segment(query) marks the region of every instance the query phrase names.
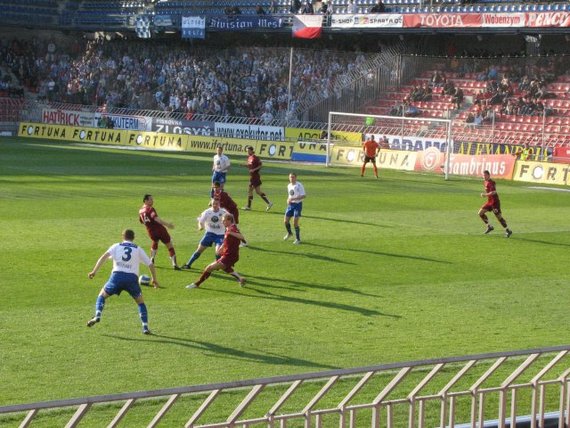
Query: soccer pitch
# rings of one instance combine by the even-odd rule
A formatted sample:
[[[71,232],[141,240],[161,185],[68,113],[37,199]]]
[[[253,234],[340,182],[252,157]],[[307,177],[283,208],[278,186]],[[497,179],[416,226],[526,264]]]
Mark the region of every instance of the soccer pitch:
[[[493,215],[489,216],[496,231],[486,236],[476,210],[481,206],[482,179],[463,179],[380,170],[380,180],[374,180],[370,168],[362,179],[356,169],[265,162],[262,172],[263,189],[275,205],[269,213],[257,195],[251,212],[240,212],[240,227],[251,245],[241,250],[237,270],[249,279],[243,290],[228,274],[216,273],[196,291],[183,288],[198,277],[201,269],[213,259],[213,250],[207,249],[191,271],[172,271],[165,246],[161,244],[156,260],[161,289],[143,288],[153,336],[142,336],[136,305],[126,293],[107,300],[101,323],[90,329],[84,323],[93,316],[95,298],[110,273],[111,263],[107,262],[93,281],[86,277],[100,255],[128,228],[136,230],[136,242],[149,252],[150,241],[137,215],[144,193],[153,194],[158,215],[176,224],[171,233],[180,265],[187,261],[201,237],[195,219],[209,201],[211,156],[136,151],[2,139],[0,143],[0,210],[4,248],[0,263],[0,405],[191,385],[439,357],[567,344],[568,252],[570,245],[570,193],[531,188],[528,184],[497,181],[504,215],[515,234],[507,240]],[[284,240],[283,215],[289,171],[295,171],[307,192],[301,223],[302,246]],[[233,157],[226,190],[241,207],[246,203],[247,174],[243,159]]]

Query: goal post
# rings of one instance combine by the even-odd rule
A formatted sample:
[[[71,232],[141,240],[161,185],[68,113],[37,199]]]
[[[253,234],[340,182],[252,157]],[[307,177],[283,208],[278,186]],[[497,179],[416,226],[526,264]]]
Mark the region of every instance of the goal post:
[[[453,142],[451,133],[452,123],[451,119],[420,117],[408,117],[366,114],[339,112],[330,111],[328,115],[327,132],[327,166],[356,165],[361,166],[363,157],[361,145],[365,138],[370,135],[374,135],[377,142],[386,137],[389,142],[389,150],[417,152],[422,152],[422,156],[428,152],[433,166],[433,172],[443,173],[445,180],[449,178],[449,164],[453,149]],[[407,169],[413,168],[408,165],[400,169]]]

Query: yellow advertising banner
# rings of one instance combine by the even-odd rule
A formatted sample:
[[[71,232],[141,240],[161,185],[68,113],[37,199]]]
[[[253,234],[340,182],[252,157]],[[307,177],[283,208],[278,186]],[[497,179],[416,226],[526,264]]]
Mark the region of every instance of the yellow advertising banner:
[[[184,151],[210,153],[214,153],[218,146],[222,146],[227,154],[246,154],[246,146],[253,146],[257,156],[267,158],[290,160],[293,152],[294,143],[290,142],[257,140],[248,140],[233,138],[221,138],[206,136],[194,136],[178,134],[167,134],[155,132],[131,130],[120,130],[59,125],[53,124],[21,123],[17,134],[21,137],[40,138],[54,140],[60,140],[77,142],[139,147],[147,149]]]
[[[218,146],[222,146],[226,154],[246,154],[246,147],[251,146],[254,148],[256,154],[262,158],[290,160],[293,152],[294,143],[290,142],[278,141],[254,140],[248,140],[233,138],[224,138],[205,136],[189,136],[186,150],[192,152],[202,152],[213,153]]]
[[[291,141],[326,140],[326,131],[317,129],[299,128],[285,128],[285,136],[286,140]],[[348,144],[355,144],[360,145],[362,142],[362,134],[357,132],[341,131],[331,131],[331,140],[339,140]]]
[[[380,168],[413,171],[415,168],[417,152],[392,150],[381,150],[377,157],[377,164]],[[364,153],[361,148],[346,146],[333,146],[332,150],[331,159],[332,165],[337,164],[355,166],[361,166],[364,160]]]
[[[18,136],[23,137],[27,137],[78,142],[140,147],[147,149],[168,150],[173,150],[180,151],[184,150],[188,136],[184,135],[170,134],[162,134],[154,132],[126,130],[120,130],[69,126],[52,124],[20,123],[18,131]]]
[[[566,164],[539,162],[521,161],[517,161],[515,167],[515,171],[513,176],[513,180],[527,182],[544,184],[569,185],[570,173],[570,165]]]

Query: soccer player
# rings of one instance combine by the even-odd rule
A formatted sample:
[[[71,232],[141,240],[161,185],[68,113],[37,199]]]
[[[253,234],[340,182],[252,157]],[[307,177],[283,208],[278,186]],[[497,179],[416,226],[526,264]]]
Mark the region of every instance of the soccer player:
[[[231,214],[226,213],[223,218],[223,223],[226,228],[223,244],[219,250],[220,258],[207,266],[202,273],[198,280],[186,286],[187,289],[198,288],[211,274],[214,270],[223,270],[236,278],[242,288],[247,280],[232,268],[239,259],[239,251],[240,243],[244,238],[234,223],[234,219]]]
[[[211,207],[203,211],[197,219],[198,223],[198,230],[205,230],[205,234],[199,243],[196,250],[186,264],[181,267],[184,269],[190,269],[192,265],[200,256],[205,249],[215,244],[216,254],[220,245],[221,247],[224,238],[225,228],[222,221],[223,216],[227,212],[221,208],[219,200],[213,199],[211,201]]]
[[[362,143],[362,148],[364,152],[364,160],[363,164],[361,168],[361,177],[364,177],[365,169],[367,163],[370,162],[372,163],[375,177],[378,179],[378,171],[376,163],[376,157],[380,149],[379,144],[375,140],[372,133],[367,140]]]
[[[133,243],[135,236],[134,231],[127,229],[122,232],[123,241],[113,245],[104,253],[100,256],[93,269],[88,275],[89,279],[93,279],[104,262],[109,259],[113,259],[113,267],[112,272],[107,282],[100,291],[96,301],[96,309],[95,316],[87,322],[87,326],[91,327],[100,322],[106,299],[115,294],[119,295],[123,291],[127,291],[137,304],[144,334],[150,334],[148,323],[147,309],[143,297],[141,289],[138,283],[139,268],[139,264],[144,264],[149,267],[152,277],[152,283],[155,288],[159,286],[156,276],[156,271],[153,263],[142,248]]]
[[[226,175],[230,167],[230,161],[228,157],[223,153],[223,147],[218,145],[216,153],[213,158],[213,163],[212,172],[213,170],[212,179],[212,183],[217,182],[219,183],[222,190],[226,181]]]
[[[239,210],[237,205],[230,195],[222,189],[221,183],[217,182],[213,182],[213,198],[220,201],[220,207],[226,210],[226,211],[234,216],[235,225],[239,228]],[[240,245],[243,247],[247,246],[247,241],[243,240]]]
[[[250,182],[248,190],[248,199],[247,206],[242,208],[245,210],[251,210],[251,205],[253,198],[253,190],[267,203],[266,211],[269,211],[274,204],[267,198],[266,194],[261,191],[261,186],[262,182],[260,176],[260,171],[262,167],[262,162],[259,157],[255,155],[253,146],[248,146],[247,149],[248,157],[246,166],[249,170],[250,178]]]
[[[486,213],[492,211],[500,223],[505,229],[505,235],[508,239],[512,235],[512,231],[508,227],[506,220],[502,216],[499,197],[496,189],[496,185],[495,181],[491,179],[489,170],[485,170],[483,173],[484,179],[484,187],[485,191],[481,193],[481,197],[487,197],[487,201],[479,210],[478,214],[486,226],[485,234],[487,234],[494,230],[494,226],[490,225]]]
[[[292,235],[291,225],[290,222],[292,216],[294,220],[293,220],[296,238],[293,243],[297,245],[301,243],[299,222],[302,210],[302,201],[306,196],[304,188],[301,182],[297,181],[297,177],[295,173],[289,173],[289,183],[287,187],[288,195],[286,212],[285,210],[284,222],[287,233],[284,237],[284,240],[289,239]]]
[[[180,268],[177,264],[175,250],[171,241],[171,238],[167,230],[167,228],[173,229],[175,225],[160,218],[153,206],[154,202],[152,195],[146,193],[143,198],[143,205],[139,211],[139,221],[146,227],[148,235],[152,241],[150,258],[154,264],[154,262],[158,247],[158,242],[161,241],[165,244],[169,252],[169,256],[174,269],[176,270],[180,270]]]

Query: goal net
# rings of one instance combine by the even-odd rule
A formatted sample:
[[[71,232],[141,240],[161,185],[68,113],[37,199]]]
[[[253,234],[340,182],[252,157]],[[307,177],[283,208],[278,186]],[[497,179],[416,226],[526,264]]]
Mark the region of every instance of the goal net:
[[[369,135],[374,135],[376,141],[381,143],[381,150],[377,160],[381,168],[428,171],[441,174],[448,180],[449,162],[450,156],[453,152],[453,143],[451,137],[451,120],[435,118],[390,116],[336,112],[329,112],[328,119],[327,139],[328,143],[327,160],[327,166],[361,166],[364,159],[364,154],[362,150],[362,143]]]

